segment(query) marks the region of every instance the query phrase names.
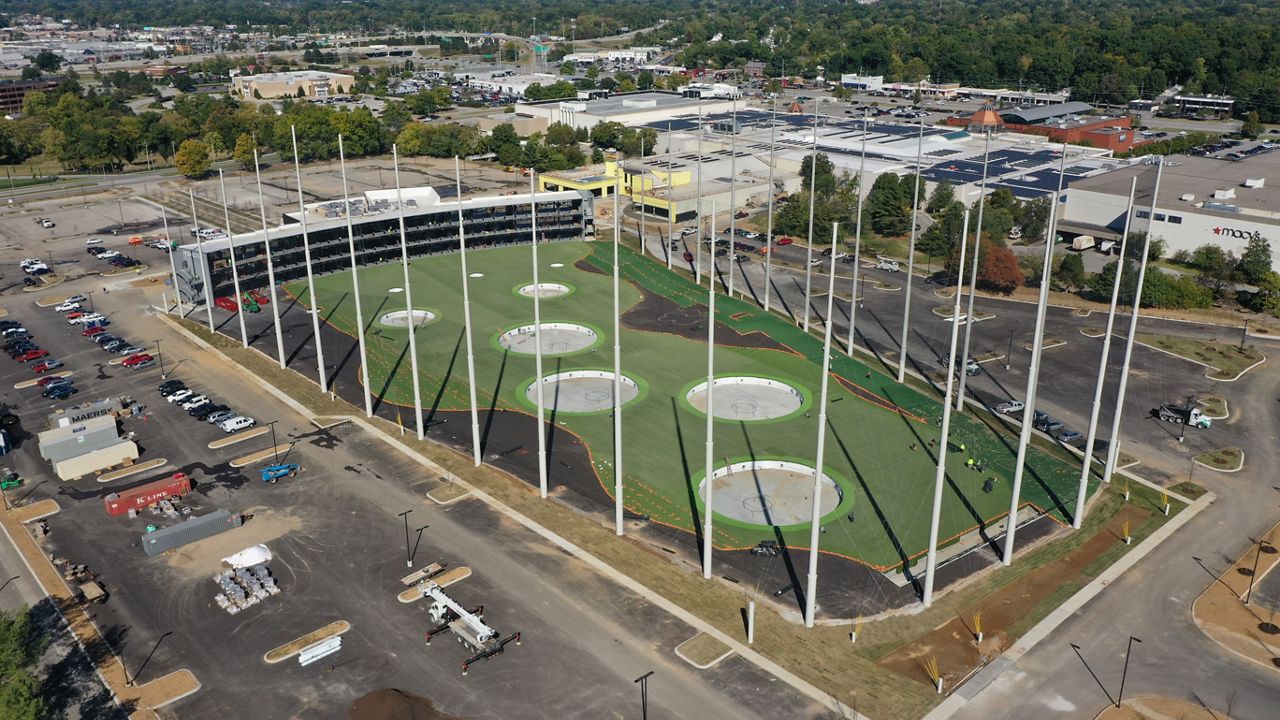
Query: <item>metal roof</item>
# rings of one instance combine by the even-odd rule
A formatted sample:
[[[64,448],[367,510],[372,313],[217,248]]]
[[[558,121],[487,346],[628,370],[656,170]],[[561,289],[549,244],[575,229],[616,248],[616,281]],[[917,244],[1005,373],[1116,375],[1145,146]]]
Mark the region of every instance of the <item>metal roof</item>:
[[[1094,108],[1085,102],[1071,101],[1057,105],[1043,106],[1024,109],[1007,110],[1000,113],[1001,119],[1007,123],[1024,124],[1036,124],[1055,118],[1071,115],[1078,115],[1091,113]]]

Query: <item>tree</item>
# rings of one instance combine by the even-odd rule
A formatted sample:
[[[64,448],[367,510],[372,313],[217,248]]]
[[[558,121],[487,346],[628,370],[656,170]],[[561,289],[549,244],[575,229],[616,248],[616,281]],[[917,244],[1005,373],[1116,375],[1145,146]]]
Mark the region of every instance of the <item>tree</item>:
[[[908,211],[911,187],[904,188],[905,183],[893,172],[885,172],[877,177],[868,193],[864,209],[873,231],[885,236],[902,236],[910,231],[910,216]]]
[[[254,169],[254,153],[256,146],[252,136],[248,133],[242,133],[237,137],[232,154],[232,158],[239,164],[242,169],[247,171]]]
[[[1141,260],[1143,248],[1147,238],[1147,231],[1132,231],[1129,235],[1125,252],[1127,257],[1134,260]],[[1152,237],[1149,244],[1147,256],[1149,262],[1159,260],[1166,252],[1167,244],[1164,239],[1157,237]]]
[[[833,164],[825,153],[818,153],[816,169],[813,164],[814,154],[806,155],[802,161],[800,172],[803,190],[809,191],[811,178],[815,181],[819,196],[828,195],[836,190],[836,178]]]
[[[1073,290],[1084,287],[1087,279],[1082,255],[1071,253],[1063,256],[1052,278],[1062,287]]]
[[[1251,109],[1247,114],[1240,131],[1243,136],[1250,138],[1256,138],[1262,133],[1263,128],[1258,111]]]
[[[1239,261],[1239,269],[1245,281],[1257,285],[1264,279],[1269,279],[1268,273],[1272,272],[1272,251],[1269,241],[1260,234],[1256,232],[1248,241]]]
[[[33,66],[42,71],[47,72],[56,72],[59,68],[62,62],[61,57],[50,50],[46,49],[40,51],[31,61]]]
[[[1191,256],[1191,264],[1202,272],[1200,276],[1202,282],[1211,289],[1215,297],[1221,297],[1226,288],[1234,284],[1239,277],[1238,261],[1232,252],[1223,250],[1219,245],[1207,244],[1194,249]]]
[[[201,141],[188,139],[182,142],[175,157],[175,164],[178,170],[185,176],[189,178],[199,178],[205,176],[210,170],[210,148]]]
[[[403,102],[388,101],[385,106],[383,113],[380,119],[383,126],[388,133],[393,136],[399,133],[407,123],[412,121],[412,114]]]
[[[1051,198],[1047,196],[1022,203],[1019,222],[1023,238],[1033,240],[1037,240],[1043,237],[1047,229],[1049,213],[1051,206]]]
[[[979,280],[983,286],[993,291],[1005,294],[1009,294],[1022,285],[1025,279],[1018,265],[1017,259],[1009,248],[996,246],[989,249],[980,267]]]
[[[4,720],[43,720],[49,712],[40,696],[40,683],[36,673],[36,662],[44,646],[43,640],[35,640],[36,634],[31,626],[28,610],[0,611],[0,717]]]
[[[939,213],[947,209],[956,199],[954,186],[944,181],[941,181],[937,183],[929,197],[925,208],[926,212],[932,215]]]
[[[565,61],[560,65],[559,69],[560,75],[571,75],[575,73],[576,67],[572,61]]]
[[[205,132],[201,140],[209,149],[210,154],[215,157],[226,151],[226,147],[221,135],[216,132]]]

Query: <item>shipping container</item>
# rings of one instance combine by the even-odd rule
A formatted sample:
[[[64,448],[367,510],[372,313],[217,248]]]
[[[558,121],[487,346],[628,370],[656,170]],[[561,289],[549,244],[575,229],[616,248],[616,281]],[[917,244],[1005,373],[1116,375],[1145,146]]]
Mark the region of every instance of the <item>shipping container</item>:
[[[111,516],[125,515],[129,510],[139,510],[156,504],[165,499],[184,496],[191,491],[190,478],[183,473],[175,473],[172,477],[156,481],[126,490],[121,493],[111,493],[104,498],[106,512]]]
[[[194,517],[169,527],[142,535],[142,543],[147,556],[154,556],[190,543],[198,541],[240,526],[242,522],[241,515],[231,513],[223,508],[202,516]]]

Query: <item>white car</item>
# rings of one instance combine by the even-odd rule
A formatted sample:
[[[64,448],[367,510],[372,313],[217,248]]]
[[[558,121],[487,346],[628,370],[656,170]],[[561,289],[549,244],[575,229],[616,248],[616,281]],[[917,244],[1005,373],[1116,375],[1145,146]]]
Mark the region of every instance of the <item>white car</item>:
[[[98,246],[103,244],[103,239],[99,238],[89,238],[85,241],[86,246]]]
[[[187,389],[189,390],[184,390],[174,393],[166,398],[168,402],[172,403],[182,401],[194,395],[194,391]]]
[[[1025,406],[1024,402],[1015,400],[1002,403],[995,406],[994,410],[998,413],[1009,415],[1020,413],[1024,410]]]
[[[892,272],[896,272],[900,271],[900,266],[897,260],[889,259],[879,259],[876,265],[876,269],[886,270]]]
[[[69,312],[81,309],[81,304],[77,302],[67,301],[57,305],[54,309],[58,312]]]
[[[960,313],[958,319],[960,324],[965,324],[968,319],[967,313]],[[949,323],[954,321],[954,317],[948,317],[944,320]]]
[[[101,253],[97,257],[103,260],[108,260],[113,258],[120,257],[120,253],[116,251],[109,251],[111,250]]]
[[[105,319],[105,316],[99,313],[91,313],[89,314],[83,315],[73,320],[74,323],[84,325],[96,322]]]
[[[42,227],[47,228],[52,228],[56,226],[53,220],[46,219],[41,222]]]
[[[254,419],[242,416],[238,416],[224,421],[218,424],[219,428],[226,433],[231,433],[248,428],[252,427],[257,423]]]
[[[181,402],[180,405],[183,409],[189,410],[209,400],[209,398],[205,395],[202,394],[193,396]]]

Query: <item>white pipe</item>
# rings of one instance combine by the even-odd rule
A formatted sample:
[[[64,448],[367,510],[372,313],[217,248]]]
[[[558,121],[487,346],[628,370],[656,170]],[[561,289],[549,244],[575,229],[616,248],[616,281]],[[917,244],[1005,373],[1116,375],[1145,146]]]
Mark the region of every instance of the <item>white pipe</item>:
[[[1053,247],[1055,243],[1058,207],[1066,158],[1066,147],[1064,143],[1060,170],[1059,191],[1054,193],[1046,234],[1042,272],[1031,358],[1028,374],[1025,405],[1019,440],[1002,561],[1005,566],[1011,565],[1014,549],[1021,485],[1025,470],[1026,456],[1034,422],[1034,413],[1038,391],[1038,384],[1048,303],[1048,294],[1052,271]]]
[[[956,348],[959,331],[958,315],[961,304],[960,295],[957,291],[954,301],[945,392],[943,399],[943,414],[935,477],[925,577],[922,598],[923,605],[928,608],[932,603],[937,560],[937,551],[942,500],[945,482],[951,415],[952,407],[950,401],[956,370]],[[963,239],[967,237],[969,221],[969,211],[967,207],[964,214],[960,262],[959,267],[963,268],[967,243]]]
[[[621,374],[620,321],[620,274],[619,270],[620,256],[620,237],[621,219],[619,213],[619,195],[621,191],[621,178],[619,177],[615,195],[615,212],[613,260],[613,360],[614,369],[613,390],[614,410],[613,414],[615,497],[615,532],[620,537],[624,532],[623,477],[621,407]]]
[[[1132,311],[1117,395],[1116,408],[1113,419],[1108,450],[1107,462],[1104,471],[1103,481],[1109,483],[1116,467],[1120,442],[1120,426],[1123,406],[1126,395],[1129,371],[1134,343],[1140,312],[1140,302],[1144,285],[1152,228],[1149,220],[1148,228],[1139,265],[1139,272]],[[1163,160],[1157,169],[1149,216],[1154,219],[1155,210],[1162,176]]]
[[[175,300],[176,304],[175,308],[179,317],[183,317],[182,303],[176,273],[176,266],[174,258],[174,244],[170,237],[169,228],[167,222],[167,212],[165,206],[161,205],[163,225],[167,252],[171,268],[171,283],[175,292]],[[166,303],[166,312],[168,311]]]
[[[672,147],[671,124],[669,121],[667,131],[667,206],[668,224],[666,259],[666,265],[668,270],[672,269],[673,240],[674,206],[672,172]]]
[[[269,239],[269,232],[265,210],[265,205],[262,187],[257,149],[255,144],[254,153],[255,176],[257,184],[263,233],[270,298],[272,309],[277,349],[278,362],[281,369],[286,367],[278,297],[274,269],[274,262],[271,251]]]
[[[910,211],[911,234],[909,244],[907,263],[907,275],[904,299],[904,311],[900,347],[900,355],[897,379],[899,383],[904,382],[908,351],[910,313],[914,267],[914,258],[915,246],[918,234],[918,210],[921,179],[921,163],[924,128],[924,123],[921,121],[917,147],[917,154],[915,164],[915,177],[913,201]]]
[[[703,230],[704,226],[702,184],[703,146],[702,110],[700,98],[698,108],[697,141],[696,147],[698,158],[696,169],[696,186],[697,204],[696,216],[697,228],[695,248],[695,283],[700,285],[702,277],[702,262]]]
[[[979,265],[983,215],[988,169],[990,142],[991,134],[988,130],[985,141],[982,179],[978,201],[977,227],[975,234],[975,250],[973,254],[968,301],[962,356],[966,369],[971,350],[971,334],[974,323],[974,303]],[[963,413],[966,390],[967,372],[960,374],[956,403],[956,411]],[[961,292],[964,284],[962,279],[963,267],[959,267],[958,272],[957,294]],[[967,241],[967,234],[961,241]]]
[[[809,189],[810,194],[809,203],[808,234],[806,254],[803,329],[807,334],[810,326],[813,246],[815,238],[814,233],[814,216],[815,210],[817,154],[819,127],[818,100],[814,99],[815,107],[813,127],[813,140],[811,154],[811,175]],[[833,245],[832,257],[835,254]]]
[[[405,222],[404,206],[402,198],[398,166],[398,147],[393,143],[393,169],[398,210],[398,221],[401,246],[406,311],[409,321],[408,329],[409,349],[411,364],[417,437],[421,441],[425,433],[421,397],[421,383],[419,374],[416,338],[418,324],[415,317],[412,296],[412,285],[408,260],[407,238]]]
[[[540,291],[537,228],[536,215],[537,211],[534,181],[534,170],[530,167],[530,197],[532,262],[534,321],[536,403],[537,407],[538,463],[539,492],[540,498],[545,499],[548,495],[548,489],[543,371],[543,355],[541,337]]]
[[[197,217],[193,191],[189,189],[189,195],[192,211],[193,226],[196,232],[197,251],[203,283],[203,294],[205,302],[208,327],[211,334],[214,330],[214,325],[212,311],[212,300],[207,256],[203,253],[203,240],[199,232],[200,228]]]
[[[736,264],[736,220],[735,216],[737,211],[736,194],[736,98],[732,101],[731,126],[731,154],[730,183],[729,254],[728,281],[727,286],[728,296],[732,299],[734,292],[734,268]]]
[[[869,116],[868,110],[864,108],[863,125],[863,136],[861,142],[861,157],[857,179],[858,195],[856,215],[855,234],[854,261],[852,265],[851,297],[849,315],[849,325],[846,352],[847,356],[852,357],[856,338],[856,318],[858,303],[858,278],[860,262],[861,237],[865,175],[865,166]],[[833,245],[833,257],[835,252]]]
[[[234,236],[231,230],[223,170],[218,169],[222,203],[224,207],[224,221],[226,225],[229,259],[232,272],[234,298],[236,313],[242,341],[242,347],[248,348],[246,324],[244,318],[244,305],[239,283],[238,266],[235,249]]]
[[[358,265],[356,255],[351,208],[345,165],[345,154],[343,137],[341,132],[338,136],[340,164],[344,203],[344,212],[346,216],[349,251],[356,316],[358,345],[360,357],[360,366],[364,403],[367,417],[373,417],[372,396],[369,383],[367,347],[365,337],[365,328],[358,274]],[[413,323],[412,313],[409,322]]]
[[[704,477],[705,499],[702,558],[703,578],[710,579],[712,574],[713,532],[713,492],[714,488],[713,475],[714,451],[714,363],[716,290],[713,282],[708,289],[708,330],[706,410],[705,472]],[[715,230],[714,201],[711,223],[713,237]]]
[[[775,95],[772,105],[768,183],[767,227],[765,245],[766,251],[764,301],[763,309],[769,313],[772,289],[771,276],[772,258],[775,246],[773,241],[774,203],[774,174],[776,143],[777,99]]]
[[[645,254],[645,211],[644,207],[645,179],[646,172],[644,168],[644,159],[645,155],[644,136],[640,133],[640,169],[639,173],[640,187],[639,196],[640,212],[639,227],[638,231],[640,254],[642,258]]]
[[[1125,254],[1136,194],[1136,175],[1131,181],[1131,186],[1119,255],[1120,259],[1117,263],[1107,321],[1104,336],[1086,440],[1081,475],[1072,523],[1074,529],[1080,529],[1085,509],[1088,479],[1091,467],[1107,366],[1124,265]]]
[[[466,254],[462,191],[460,176],[460,159],[455,155],[455,174],[458,215],[458,225],[464,319],[464,328],[467,356],[468,388],[471,424],[473,465],[478,466],[482,463],[481,444],[477,399],[476,378],[469,293],[469,278]]]
[[[312,318],[313,332],[317,350],[318,384],[322,393],[328,391],[328,385],[323,354],[323,347],[320,329],[320,308],[318,299],[315,293],[315,288],[310,249],[307,217],[304,203],[299,160],[296,139],[296,127],[291,124],[291,135],[293,146],[296,179],[298,187],[299,209],[303,237],[304,259],[306,267],[309,300],[312,306],[310,313]]]
[[[824,464],[831,349],[834,321],[835,262],[835,252],[833,250],[829,272],[828,299],[825,317],[824,343],[819,405],[817,442],[812,495],[810,543],[807,582],[805,598],[805,627],[813,628],[816,603],[817,579],[817,565],[819,553],[819,537],[821,525],[821,495]],[[838,235],[838,221],[832,228],[832,243],[834,248]]]

